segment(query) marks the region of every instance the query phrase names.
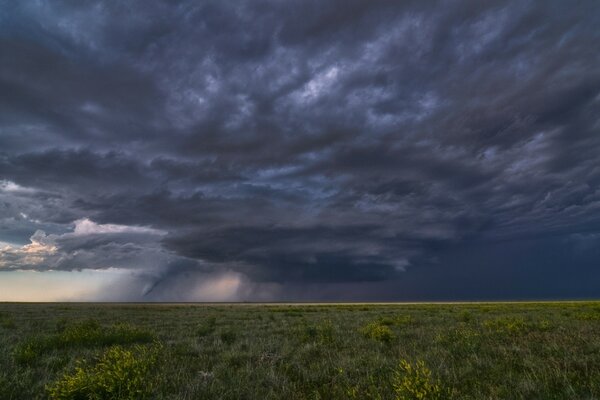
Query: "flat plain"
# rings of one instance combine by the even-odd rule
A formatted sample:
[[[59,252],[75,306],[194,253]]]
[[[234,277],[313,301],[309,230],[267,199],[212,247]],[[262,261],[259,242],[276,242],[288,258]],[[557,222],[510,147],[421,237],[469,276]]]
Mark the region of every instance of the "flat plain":
[[[587,302],[396,304],[80,304],[71,303],[31,304],[0,303],[0,399],[341,399],[600,399],[600,302]]]

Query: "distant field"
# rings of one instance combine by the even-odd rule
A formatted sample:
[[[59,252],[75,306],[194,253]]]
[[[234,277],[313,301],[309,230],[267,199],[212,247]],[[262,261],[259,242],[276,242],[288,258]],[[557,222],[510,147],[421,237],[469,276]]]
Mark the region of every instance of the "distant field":
[[[0,399],[144,399],[504,399],[600,399],[600,302],[555,302],[547,303],[381,304],[216,305],[188,304],[0,304]]]

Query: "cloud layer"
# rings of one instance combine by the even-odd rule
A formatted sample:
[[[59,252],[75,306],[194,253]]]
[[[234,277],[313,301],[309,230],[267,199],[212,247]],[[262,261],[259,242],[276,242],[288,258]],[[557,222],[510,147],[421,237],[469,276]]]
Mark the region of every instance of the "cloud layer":
[[[0,60],[0,237],[0,269],[69,270],[118,268],[131,271],[136,278],[112,297],[139,299],[154,295],[162,299],[206,299],[207,281],[231,289],[226,299],[372,299],[570,296],[599,296],[600,292],[585,289],[590,276],[598,276],[600,216],[600,79],[600,10],[595,2],[461,2],[453,3],[334,1],[166,3],[145,1],[122,4],[108,2],[54,3],[20,2],[0,16],[0,52],[11,55]],[[536,278],[549,277],[542,291],[537,289]],[[558,250],[560,254],[550,260],[544,254]]]

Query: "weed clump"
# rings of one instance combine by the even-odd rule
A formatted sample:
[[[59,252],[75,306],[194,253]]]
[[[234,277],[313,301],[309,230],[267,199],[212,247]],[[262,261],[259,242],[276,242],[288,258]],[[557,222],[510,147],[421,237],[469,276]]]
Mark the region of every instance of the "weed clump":
[[[403,359],[394,372],[392,380],[392,384],[394,391],[396,400],[441,400],[448,399],[450,395],[449,391],[444,388],[439,380],[433,378],[431,370],[427,367],[423,361],[418,361],[412,364]]]
[[[55,400],[98,399],[145,399],[150,397],[157,388],[159,383],[152,379],[152,370],[157,363],[159,353],[161,349],[160,345],[148,346],[143,347],[138,345],[131,350],[127,350],[119,346],[114,346],[108,349],[99,359],[95,365],[88,365],[84,359],[72,374],[67,374],[46,388],[49,398]]]
[[[389,343],[396,338],[393,332],[388,326],[383,324],[380,322],[372,322],[361,328],[361,332],[364,336],[368,338],[377,340],[385,343]]]

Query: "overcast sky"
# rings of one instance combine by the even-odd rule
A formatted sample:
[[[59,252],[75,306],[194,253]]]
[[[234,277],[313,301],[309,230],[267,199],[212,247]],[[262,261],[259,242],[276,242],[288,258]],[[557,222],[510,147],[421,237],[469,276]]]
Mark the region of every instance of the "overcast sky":
[[[166,2],[16,1],[0,0],[0,300],[146,300],[150,301],[257,300],[450,300],[600,297],[600,4],[596,1],[264,1]]]

